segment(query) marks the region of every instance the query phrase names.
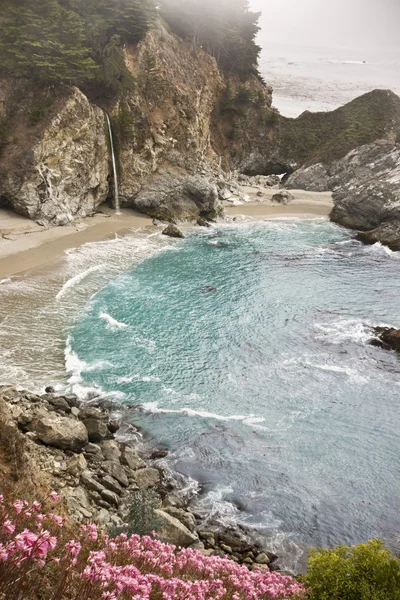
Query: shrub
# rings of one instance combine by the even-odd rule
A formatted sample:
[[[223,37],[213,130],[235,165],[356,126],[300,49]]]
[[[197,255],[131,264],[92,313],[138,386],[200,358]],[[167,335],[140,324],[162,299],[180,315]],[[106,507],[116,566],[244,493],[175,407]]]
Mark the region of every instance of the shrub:
[[[199,551],[191,549],[181,549],[162,543],[153,537],[134,535],[130,537],[124,534],[114,538],[100,532],[94,524],[83,525],[72,540],[68,531],[68,521],[52,513],[42,515],[42,505],[37,502],[30,504],[25,501],[6,502],[0,495],[0,598],[17,600],[101,600],[161,600],[245,600],[292,599],[304,597],[304,588],[292,578],[268,571],[256,570],[252,572],[230,560],[214,556],[205,558]],[[54,491],[50,496],[55,501],[59,500]]]
[[[311,551],[308,563],[308,567],[304,582],[309,589],[309,600],[400,600],[400,562],[386,549],[381,541],[374,540],[367,543],[351,547],[340,546],[332,550],[320,549]]]

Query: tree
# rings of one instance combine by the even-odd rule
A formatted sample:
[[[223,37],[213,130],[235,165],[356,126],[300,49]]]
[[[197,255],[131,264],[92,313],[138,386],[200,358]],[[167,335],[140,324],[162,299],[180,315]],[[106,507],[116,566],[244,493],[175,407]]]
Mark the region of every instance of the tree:
[[[6,74],[46,82],[57,82],[78,83],[96,77],[97,67],[91,55],[91,51],[85,44],[85,38],[83,22],[78,15],[61,7],[56,0],[6,0],[0,18],[0,70]]]
[[[254,41],[259,30],[258,21],[261,13],[255,13],[250,10],[248,0],[203,0],[161,0],[161,14],[173,29],[181,36],[189,40],[216,58],[219,65],[225,72],[237,74],[244,79],[250,75],[258,73],[257,66],[260,48]]]

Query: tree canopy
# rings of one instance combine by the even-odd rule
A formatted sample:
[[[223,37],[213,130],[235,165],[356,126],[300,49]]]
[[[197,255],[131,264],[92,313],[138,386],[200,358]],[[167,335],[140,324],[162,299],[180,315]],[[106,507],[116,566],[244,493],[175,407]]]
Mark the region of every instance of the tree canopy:
[[[179,35],[190,40],[195,44],[202,47],[205,51],[215,57],[219,65],[225,72],[237,74],[244,79],[250,75],[258,73],[257,65],[260,52],[260,48],[255,41],[259,28],[258,24],[260,13],[251,12],[248,0],[161,0],[160,4],[161,14],[167,22]]]
[[[216,58],[219,65],[225,72],[237,74],[245,80],[251,73],[257,73],[257,63],[260,50],[255,41],[258,30],[258,14],[249,10],[249,0],[161,0],[156,4],[156,0],[1,0],[0,23],[0,73],[49,83],[60,82],[81,85],[93,80],[108,87],[114,92],[129,88],[133,80],[125,65],[123,50],[124,45],[138,43],[161,14],[173,30],[182,37],[190,40]]]

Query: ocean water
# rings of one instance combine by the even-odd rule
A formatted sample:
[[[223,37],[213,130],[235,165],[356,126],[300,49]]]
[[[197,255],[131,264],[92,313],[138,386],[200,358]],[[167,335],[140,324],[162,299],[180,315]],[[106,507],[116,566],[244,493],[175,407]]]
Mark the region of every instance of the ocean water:
[[[283,220],[235,225],[223,224],[175,243],[153,241],[155,248],[144,258],[129,267],[126,263],[82,306],[65,329],[67,386],[81,394],[97,392],[140,407],[131,418],[145,433],[170,450],[167,466],[187,476],[197,490],[193,503],[208,519],[251,526],[268,539],[268,546],[281,554],[280,566],[301,570],[307,547],[357,543],[379,536],[393,548],[399,545],[400,524],[399,495],[400,473],[399,441],[400,433],[400,361],[396,354],[367,345],[373,324],[400,326],[400,256],[379,245],[366,247],[354,240],[352,234],[324,220],[309,220]],[[72,291],[66,283],[54,303],[74,302],[83,281],[76,274]],[[89,276],[99,277],[95,269]]]

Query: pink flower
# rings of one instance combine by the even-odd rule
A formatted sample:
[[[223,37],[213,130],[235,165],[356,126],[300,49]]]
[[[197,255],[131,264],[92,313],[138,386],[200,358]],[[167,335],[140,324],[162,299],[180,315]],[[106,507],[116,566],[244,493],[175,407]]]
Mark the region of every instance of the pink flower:
[[[15,526],[8,518],[3,524],[2,529],[5,534],[10,535],[14,533],[15,531]]]
[[[49,496],[54,502],[58,502],[59,500],[59,495],[54,491],[52,491]]]
[[[18,500],[13,504],[15,511],[16,509],[17,514],[20,514],[22,511],[24,507],[24,503],[20,500]]]

